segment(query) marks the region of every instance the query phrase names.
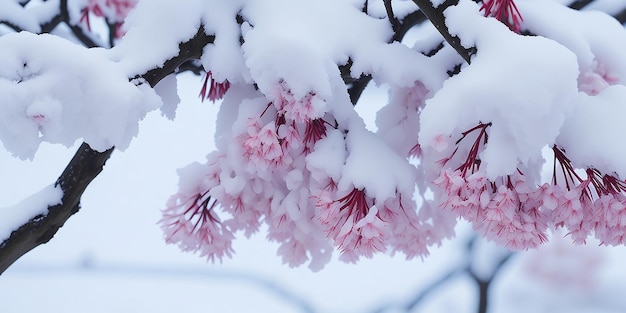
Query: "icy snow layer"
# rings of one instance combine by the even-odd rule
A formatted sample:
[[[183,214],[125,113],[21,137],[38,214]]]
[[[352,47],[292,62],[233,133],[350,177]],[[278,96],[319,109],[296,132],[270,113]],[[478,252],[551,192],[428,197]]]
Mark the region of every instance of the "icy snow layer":
[[[58,37],[50,35],[35,35],[23,32],[0,37],[0,95],[3,114],[0,117],[0,139],[7,150],[21,158],[32,158],[39,145],[43,141],[71,146],[77,139],[82,139],[95,149],[101,151],[115,146],[120,149],[125,149],[138,131],[138,122],[147,112],[160,106],[160,99],[151,88],[143,85],[137,86],[130,82],[118,65],[108,60],[96,49],[89,50]]]

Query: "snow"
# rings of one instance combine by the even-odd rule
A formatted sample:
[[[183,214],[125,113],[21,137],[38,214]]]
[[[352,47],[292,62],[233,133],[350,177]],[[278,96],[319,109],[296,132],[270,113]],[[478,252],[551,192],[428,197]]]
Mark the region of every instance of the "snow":
[[[250,19],[249,29],[244,26],[243,38],[245,42],[242,47],[252,77],[263,93],[268,94],[279,80],[284,80],[298,99],[312,91],[327,100],[331,93],[328,75],[334,75],[336,70],[331,70],[331,66],[347,63],[350,56],[357,65],[361,62],[369,63],[374,59],[370,56],[361,54],[391,37],[391,30],[386,22],[366,17],[359,10],[348,2],[327,0],[319,1],[289,2],[272,0],[248,2],[242,14]],[[325,24],[316,23],[317,16],[325,15]],[[345,23],[346,18],[354,23]],[[359,75],[354,71],[351,75]],[[330,6],[334,10],[327,10]],[[282,17],[276,19],[277,14]]]
[[[166,77],[159,82],[154,88],[154,89],[158,96],[162,99],[163,103],[160,109],[162,114],[170,120],[174,120],[176,113],[176,109],[180,101],[177,88],[177,84],[176,75],[172,74]]]
[[[60,188],[53,185],[51,185],[38,192],[18,203],[12,206],[0,208],[0,242],[8,239],[12,232],[16,229],[16,225],[23,225],[31,219],[40,215],[45,216],[48,212],[48,207],[54,205],[61,203],[61,198],[63,194]]]
[[[24,30],[36,33],[40,32],[41,28],[38,22],[33,15],[26,11],[22,9],[22,7],[17,0],[7,0],[0,4],[0,21],[6,21]]]
[[[174,2],[166,0],[153,0],[151,1],[140,1],[134,11],[130,13],[124,24],[127,33],[107,54],[110,59],[119,63],[121,68],[125,69],[126,77],[134,77],[145,73],[149,70],[163,65],[165,61],[175,56],[178,52],[179,44],[190,39],[197,33],[200,22],[202,9],[206,4],[201,0],[182,0]]]
[[[414,167],[409,164],[408,160],[399,156],[383,143],[377,135],[366,130],[354,130],[349,133],[346,139],[348,143],[347,149],[348,153],[338,187],[345,190],[345,182],[351,184],[358,189],[365,189],[369,196],[376,199],[381,202],[387,199],[396,197],[396,192],[403,194],[411,194],[415,187],[414,175],[406,175],[415,171]],[[382,164],[386,166],[376,166]]]
[[[102,57],[97,49],[89,50],[56,36],[50,35],[35,35],[25,32],[0,36],[0,97],[5,100],[0,104],[4,113],[0,118],[0,138],[5,148],[19,158],[32,158],[41,142],[59,143],[69,147],[78,139],[83,139],[94,149],[102,151],[115,146],[120,150],[128,147],[132,138],[138,134],[138,123],[146,113],[160,106],[161,101],[152,89],[134,85],[117,65]]]
[[[557,143],[567,149],[567,153],[575,160],[575,166],[582,168],[593,167],[605,173],[615,172],[621,177],[626,177],[626,164],[623,159],[626,154],[626,145],[622,144],[623,140],[620,132],[616,132],[614,126],[623,124],[623,117],[626,113],[622,100],[626,95],[626,86],[619,85],[609,87],[596,96],[590,96],[581,92],[579,102],[575,104],[573,116],[567,120],[559,137]]]
[[[329,177],[336,181],[338,181],[341,177],[341,173],[347,154],[343,135],[338,131],[329,131],[326,137],[321,139],[316,143],[314,151],[306,158],[307,164],[307,168],[314,177],[318,176],[320,180],[324,177]]]
[[[611,74],[620,77],[626,77],[626,65],[622,57],[626,51],[626,30],[615,19],[603,12],[593,11],[578,11],[569,9],[552,2],[540,1],[542,5],[538,5],[536,0],[520,1],[519,8],[524,17],[523,27],[538,35],[544,36],[556,41],[576,54],[581,72],[593,66],[593,62],[602,63],[611,70]],[[559,17],[558,21],[553,18],[556,13]]]

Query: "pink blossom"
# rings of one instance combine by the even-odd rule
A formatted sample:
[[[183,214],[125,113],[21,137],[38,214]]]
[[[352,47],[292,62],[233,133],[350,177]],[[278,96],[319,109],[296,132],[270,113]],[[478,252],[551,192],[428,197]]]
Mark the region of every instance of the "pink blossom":
[[[602,244],[615,246],[616,245],[622,245],[626,243],[626,196],[622,195],[616,197],[608,195],[603,195],[597,200],[599,211],[604,213],[596,225],[595,232],[596,238],[600,240]]]
[[[421,158],[423,153],[421,146],[419,143],[416,143],[409,151],[408,156],[411,157],[417,158]]]
[[[291,267],[295,267],[303,264],[309,259],[307,255],[305,246],[293,238],[289,238],[281,243],[277,251],[278,255],[282,256],[283,262],[288,264]]]
[[[91,13],[98,17],[105,17],[109,23],[114,24],[116,28],[114,34],[116,38],[120,38],[124,34],[120,27],[125,18],[136,5],[139,0],[88,0],[87,5],[83,10],[83,12],[79,21],[84,22],[88,30],[91,31],[89,15]]]
[[[578,86],[579,90],[584,92],[590,95],[597,95],[609,86],[619,83],[620,79],[609,71],[606,67],[605,63],[594,61],[591,67],[586,69],[582,69],[579,75],[578,80]]]
[[[439,244],[447,231],[447,226],[445,222],[438,225],[436,229],[430,225],[422,222],[424,220],[428,220],[435,224],[439,216],[425,216],[421,219],[416,213],[415,202],[409,197],[407,201],[400,193],[397,197],[388,199],[381,205],[377,205],[378,212],[378,216],[387,226],[388,234],[384,236],[386,243],[393,253],[400,252],[404,253],[408,259],[416,257],[423,257],[429,254],[428,245]],[[421,214],[426,210],[420,210]],[[441,212],[439,209],[435,212]]]
[[[295,98],[295,97],[285,82],[281,81],[276,86],[274,90],[270,93],[270,97],[274,106],[279,113],[284,115],[289,121],[294,121],[298,124],[303,124],[309,121],[321,118],[324,113],[325,101],[317,96],[315,92],[311,92],[299,99]]]
[[[553,215],[552,220],[555,226],[563,226],[567,227],[576,225],[581,223],[583,218],[582,211],[582,205],[580,199],[580,194],[579,190],[574,189],[564,193],[557,208],[553,211]]]
[[[538,197],[544,209],[551,211],[557,208],[563,196],[563,192],[561,186],[549,184],[545,183],[540,187]]]
[[[379,218],[378,214],[378,210],[376,206],[372,206],[369,210],[368,214],[354,225],[353,231],[359,234],[359,237],[356,244],[360,249],[360,254],[365,256],[371,258],[375,252],[381,252],[386,250],[386,239],[388,232],[388,225]]]
[[[230,83],[227,79],[222,82],[217,82],[214,78],[211,71],[207,71],[205,75],[204,82],[199,95],[202,101],[208,99],[213,102],[222,99],[225,94],[230,88]]]
[[[315,205],[317,208],[318,213],[316,214],[317,218],[323,226],[332,227],[332,225],[336,220],[339,214],[339,206],[331,198],[329,192],[322,192],[318,195],[313,197],[315,200]]]
[[[234,232],[240,230],[244,230],[244,236],[249,237],[254,233],[258,231],[260,227],[262,218],[262,205],[257,205],[252,208],[246,206],[242,196],[241,195],[234,198],[226,196],[222,201],[222,207],[223,211],[231,214],[233,218],[224,222],[225,227],[226,226]]]
[[[208,192],[194,195],[179,194],[172,196],[168,202],[167,208],[163,210],[163,216],[159,223],[165,235],[165,241],[169,244],[177,244],[184,251],[200,251],[201,256],[206,256],[208,260],[215,261],[216,258],[221,261],[224,256],[231,257],[233,250],[231,244],[234,237],[230,229],[224,225],[215,213],[215,209],[217,206],[217,201],[208,196]]]
[[[449,147],[450,143],[450,138],[441,134],[436,136],[435,137],[431,143],[432,147],[438,152],[442,152],[446,150]]]
[[[276,128],[273,121],[267,124],[263,128],[259,128],[259,119],[249,119],[248,132],[240,137],[243,157],[248,165],[248,171],[253,172],[266,171],[279,164],[283,164],[284,158],[284,154],[276,133]]]
[[[465,181],[461,174],[459,170],[453,171],[449,170],[445,170],[441,172],[439,177],[432,182],[438,187],[450,196],[457,195],[459,194],[461,190],[465,185]]]
[[[477,230],[487,238],[501,244],[510,249],[519,250],[534,248],[547,241],[547,217],[535,206],[529,206],[525,203],[520,202],[518,193],[514,190],[501,185],[492,200],[486,208],[485,219],[485,223],[474,223]]]
[[[300,135],[297,130],[294,123],[290,124],[283,124],[279,126],[277,131],[277,135],[282,146],[284,150],[296,150],[300,148],[302,144],[303,140],[302,140]]]
[[[306,145],[306,153],[310,152],[310,151],[317,141],[325,137],[326,137],[326,128],[325,121],[320,118],[317,119],[309,120],[306,123],[304,142]]]
[[[369,204],[373,201],[367,197],[364,190],[354,188],[350,193],[340,199],[332,202],[326,193],[317,197],[317,216],[326,233],[333,241],[339,249],[341,253],[341,259],[348,262],[355,262],[361,256],[372,257],[374,253],[385,251],[387,246],[387,237],[389,233],[389,224],[382,220],[377,207]]]

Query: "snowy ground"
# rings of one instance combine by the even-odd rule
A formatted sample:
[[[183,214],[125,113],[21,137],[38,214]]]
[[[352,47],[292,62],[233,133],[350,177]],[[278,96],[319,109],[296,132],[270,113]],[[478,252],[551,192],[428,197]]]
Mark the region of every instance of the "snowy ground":
[[[263,233],[235,241],[236,257],[221,264],[209,264],[196,256],[182,253],[175,246],[166,246],[156,223],[166,199],[176,191],[176,169],[196,160],[202,160],[212,147],[214,117],[218,107],[210,103],[198,103],[195,96],[200,87],[200,77],[185,77],[180,87],[189,98],[184,99],[174,123],[153,113],[142,123],[140,133],[127,151],[114,153],[103,172],[89,187],[83,198],[81,211],[69,220],[50,243],[36,249],[21,259],[0,278],[0,312],[166,312],[193,310],[212,312],[370,312],[387,303],[405,304],[452,268],[465,262],[463,239],[448,243],[425,260],[406,261],[401,257],[382,256],[353,265],[333,262],[320,272],[314,273],[305,267],[293,269],[281,264],[274,244],[265,242]],[[620,264],[624,259],[623,247],[611,250],[593,247],[575,250],[565,243],[554,248],[518,256],[507,264],[492,286],[492,312],[626,312],[626,300],[618,294],[625,284],[626,273]],[[33,162],[16,160],[6,153],[0,154],[1,189],[0,206],[10,205],[52,183],[75,152],[62,147],[45,145],[37,154]],[[414,312],[475,312],[476,292],[473,282],[462,274],[428,296]]]

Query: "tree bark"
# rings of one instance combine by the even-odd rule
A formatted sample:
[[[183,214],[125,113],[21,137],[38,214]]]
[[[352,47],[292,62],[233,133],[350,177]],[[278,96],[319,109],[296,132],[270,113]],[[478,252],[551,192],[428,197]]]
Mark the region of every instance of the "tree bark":
[[[72,215],[80,209],[80,198],[87,187],[96,176],[101,172],[106,161],[112,153],[112,148],[103,152],[94,151],[87,143],[83,143],[56,182],[63,192],[61,203],[49,207],[47,214],[37,216],[11,233],[10,237],[0,244],[0,275],[20,257],[39,245],[48,242]]]
[[[445,23],[445,17],[443,13],[448,7],[458,4],[458,0],[448,0],[436,8],[434,8],[430,0],[413,0],[413,1],[444,38],[457,52],[469,65],[471,62],[471,57],[474,52],[475,48],[466,48],[461,45],[461,40],[456,36],[450,34],[449,30]]]

